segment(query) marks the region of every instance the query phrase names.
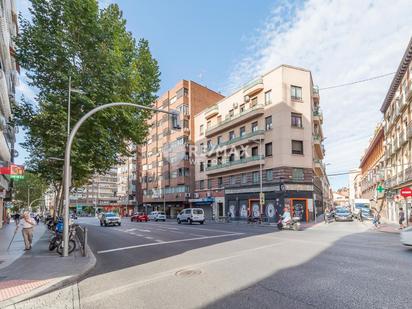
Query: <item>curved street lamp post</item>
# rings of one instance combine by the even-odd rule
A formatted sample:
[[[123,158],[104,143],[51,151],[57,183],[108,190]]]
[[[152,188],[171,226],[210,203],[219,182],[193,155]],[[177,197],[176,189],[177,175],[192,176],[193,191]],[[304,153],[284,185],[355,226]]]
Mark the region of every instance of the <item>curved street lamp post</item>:
[[[64,219],[63,242],[63,255],[64,257],[68,256],[68,236],[69,226],[68,228],[69,220],[69,205],[70,201],[69,196],[69,189],[71,181],[70,165],[71,149],[74,137],[82,124],[91,116],[97,112],[101,110],[113,107],[122,106],[130,106],[139,109],[149,110],[162,113],[169,114],[176,117],[172,119],[172,127],[176,129],[180,128],[178,121],[178,111],[168,111],[126,102],[117,102],[115,103],[110,103],[99,106],[91,110],[82,117],[76,124],[71,131],[68,137],[66,145],[64,161],[64,173],[63,171],[64,179],[63,183],[64,185]]]

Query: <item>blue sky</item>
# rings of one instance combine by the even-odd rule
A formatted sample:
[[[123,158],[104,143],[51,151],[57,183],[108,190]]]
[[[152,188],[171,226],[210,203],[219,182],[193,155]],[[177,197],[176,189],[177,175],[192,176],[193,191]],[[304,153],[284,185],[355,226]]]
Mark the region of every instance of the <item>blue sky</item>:
[[[267,0],[251,1],[219,0],[101,0],[102,6],[115,2],[119,4],[127,21],[127,27],[137,39],[143,37],[149,40],[153,55],[158,59],[162,75],[161,91],[167,90],[182,78],[195,80],[226,95],[244,82],[282,63],[305,67],[312,71],[314,82],[322,87],[354,81],[395,71],[398,65],[412,32],[412,20],[409,14],[412,10],[412,0],[360,0],[309,0],[305,1]],[[367,83],[321,92],[321,104],[323,108],[326,154],[325,162],[329,164],[328,173],[345,172],[359,165],[359,161],[376,125],[382,118],[379,108],[384,98],[392,77],[388,77]],[[348,185],[348,176],[329,177],[334,189]],[[33,96],[33,91],[26,86],[23,75],[19,91],[29,97]],[[28,0],[19,0],[17,4],[23,15],[27,14]],[[25,151],[18,147],[20,155],[16,162],[24,163]],[[19,133],[18,141],[22,141],[23,133]]]

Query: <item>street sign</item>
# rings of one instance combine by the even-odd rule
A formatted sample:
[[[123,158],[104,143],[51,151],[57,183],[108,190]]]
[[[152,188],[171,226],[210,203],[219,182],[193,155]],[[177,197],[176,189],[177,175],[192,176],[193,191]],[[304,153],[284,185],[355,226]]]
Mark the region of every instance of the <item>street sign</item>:
[[[380,193],[384,192],[385,189],[380,185],[377,187],[377,191]]]
[[[264,205],[265,203],[265,193],[261,192],[260,195],[260,205]]]
[[[404,187],[406,188],[402,188],[400,191],[400,195],[405,198],[408,197],[412,196],[412,189],[408,187]]]

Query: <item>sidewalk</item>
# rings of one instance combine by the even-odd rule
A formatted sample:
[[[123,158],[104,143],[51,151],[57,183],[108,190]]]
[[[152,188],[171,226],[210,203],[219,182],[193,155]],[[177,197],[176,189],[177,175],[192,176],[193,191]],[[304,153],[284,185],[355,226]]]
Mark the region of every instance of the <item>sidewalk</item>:
[[[33,245],[33,249],[26,252],[23,251],[23,246],[22,239],[17,237],[13,243],[14,249],[13,254],[10,254],[9,261],[14,260],[11,264],[8,261],[8,266],[0,268],[0,308],[10,306],[39,294],[61,287],[74,282],[82,275],[91,269],[95,264],[95,258],[91,250],[87,248],[87,257],[82,257],[79,248],[69,257],[63,258],[54,251],[48,251],[49,232],[45,232],[46,228],[42,223],[37,228],[37,234],[41,234],[39,230],[44,229],[43,233]],[[10,231],[0,230],[1,240],[2,245],[0,249],[1,256],[9,256],[3,252],[3,240],[6,240],[6,249],[11,238]],[[16,240],[21,239],[21,241]]]

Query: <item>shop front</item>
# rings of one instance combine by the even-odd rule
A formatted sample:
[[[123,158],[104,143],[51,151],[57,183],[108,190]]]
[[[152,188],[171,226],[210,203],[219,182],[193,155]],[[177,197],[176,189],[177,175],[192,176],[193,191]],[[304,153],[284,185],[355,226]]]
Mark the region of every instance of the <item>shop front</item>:
[[[196,208],[202,208],[204,211],[205,219],[208,220],[212,220],[214,217],[214,211],[213,206],[215,202],[215,198],[213,197],[204,197],[206,198],[190,199],[189,200],[191,207]]]

